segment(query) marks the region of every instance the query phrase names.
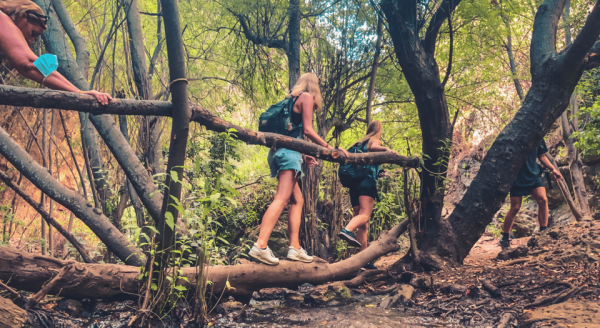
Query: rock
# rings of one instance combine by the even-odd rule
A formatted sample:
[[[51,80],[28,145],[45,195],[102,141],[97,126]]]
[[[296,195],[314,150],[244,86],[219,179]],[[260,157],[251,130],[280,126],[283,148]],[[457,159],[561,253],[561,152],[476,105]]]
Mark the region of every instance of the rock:
[[[79,301],[68,299],[63,299],[59,301],[58,301],[56,306],[55,309],[68,314],[71,317],[80,317],[83,311],[83,307],[81,303]]]
[[[560,225],[564,225],[575,221],[575,218],[570,209],[566,203],[561,205],[555,209],[550,211],[549,216],[549,226]]]
[[[538,241],[536,236],[533,236],[528,240],[527,245],[529,248],[533,248],[537,246],[537,241]]]
[[[600,155],[583,155],[581,159],[583,163],[587,165],[596,164],[600,163]]]
[[[600,212],[597,212],[593,214],[592,217],[592,218],[596,220],[600,220]]]
[[[257,294],[258,294],[258,298],[253,295],[253,299],[254,298],[258,300],[266,300],[283,299],[286,294],[288,290],[284,288],[265,288],[260,290]]]
[[[253,308],[259,313],[264,315],[265,314],[270,314],[276,310],[282,308],[283,306],[283,301],[281,300],[271,300],[267,301],[258,301],[251,302],[252,309]]]
[[[557,183],[553,180],[552,184],[554,188],[550,189],[546,178],[544,176],[543,178],[546,189],[546,193],[548,201],[548,206],[550,210],[554,209],[565,203],[565,200],[559,188]],[[561,174],[565,174],[561,170]],[[567,171],[566,174],[569,174]]]
[[[429,277],[423,276],[415,276],[410,282],[409,284],[415,288],[423,289],[427,290],[431,289],[431,280]]]
[[[397,294],[401,296],[401,300],[411,300],[414,294],[414,290],[415,290],[413,286],[402,284],[398,290],[397,289]]]
[[[600,326],[600,316],[597,315],[600,311],[600,305],[596,301],[582,300],[580,301],[572,301],[533,309],[523,314],[523,318],[525,326],[532,326],[535,322],[537,327],[551,324],[556,327],[596,327]]]
[[[336,282],[328,284],[322,285],[317,286],[308,296],[314,303],[319,305],[327,303],[331,301],[339,301],[346,302],[352,299],[352,296],[349,289],[341,282]]]
[[[466,292],[467,291],[467,287],[462,285],[449,283],[444,283],[439,286],[439,291],[443,293],[450,294],[462,294]]]
[[[522,257],[527,256],[529,252],[529,248],[525,246],[519,246],[515,248],[510,248],[503,250],[498,254],[497,259],[500,260],[505,260],[514,259]]]
[[[285,295],[284,300],[285,298],[285,304],[290,307],[298,307],[304,304],[305,299],[304,294],[294,291],[288,291]]]
[[[298,292],[303,293],[308,293],[312,292],[315,288],[315,286],[311,284],[307,283],[304,283],[298,287]]]
[[[226,315],[230,313],[235,313],[233,312],[241,311],[244,306],[242,303],[235,301],[226,301],[228,302],[221,303],[216,307],[217,313],[218,313],[222,315]]]
[[[126,312],[133,311],[137,304],[132,300],[125,301],[103,302],[96,302],[93,307],[93,314],[108,314],[116,312]]]
[[[381,302],[379,306],[385,309],[396,306],[399,303],[401,303],[411,299],[413,295],[414,291],[414,287],[409,285],[404,284],[399,286],[399,288],[391,295],[386,296]]]
[[[534,233],[537,226],[536,219],[529,215],[524,213],[519,212],[516,216],[512,229],[513,229],[513,233],[515,238],[521,238],[530,236]]]

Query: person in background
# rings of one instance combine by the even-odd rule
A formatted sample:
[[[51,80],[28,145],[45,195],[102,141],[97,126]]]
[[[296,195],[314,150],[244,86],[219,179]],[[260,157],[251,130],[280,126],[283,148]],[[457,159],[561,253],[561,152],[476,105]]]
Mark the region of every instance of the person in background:
[[[360,181],[356,181],[349,189],[351,204],[353,208],[354,216],[345,228],[341,229],[338,236],[353,246],[358,247],[360,252],[367,248],[368,242],[367,238],[368,234],[369,222],[375,203],[378,198],[376,178],[377,179],[379,175],[379,165],[366,165],[369,174]],[[376,119],[369,124],[366,135],[355,143],[352,147],[359,147],[363,153],[370,152],[384,152],[386,151],[398,154],[397,152],[387,147],[381,146],[382,123]],[[377,269],[372,263],[368,263],[363,269]]]
[[[299,235],[302,209],[304,200],[298,182],[302,172],[301,165],[304,158],[309,166],[313,166],[318,163],[312,156],[302,155],[298,152],[283,148],[269,150],[268,161],[272,177],[277,177],[278,184],[274,199],[263,216],[260,227],[260,232],[256,242],[248,254],[259,261],[269,265],[277,265],[279,260],[272,252],[267,244],[270,236],[281,214],[286,206],[290,204],[288,215],[288,229],[290,244],[287,259],[310,263],[314,259],[300,246]],[[333,148],[317,134],[313,127],[313,113],[322,109],[322,100],[318,77],[313,73],[305,73],[298,80],[287,97],[297,97],[293,107],[292,122],[296,125],[302,124],[302,133],[313,142],[327,148]],[[340,149],[347,155],[347,151]]]
[[[548,151],[547,147],[543,139],[542,139],[536,148],[530,155],[520,170],[514,183],[510,190],[510,198],[511,206],[504,220],[502,238],[500,242],[501,247],[505,248],[510,247],[509,235],[516,215],[519,211],[521,206],[523,196],[532,195],[538,206],[538,219],[540,227],[540,231],[544,231],[547,228],[549,211],[545,187],[541,177],[542,175],[542,169],[536,161],[536,158],[550,171],[555,179],[559,180],[563,178],[561,174],[551,163],[545,155]]]
[[[0,51],[16,70],[25,77],[51,89],[80,93],[94,96],[102,105],[107,105],[112,98],[108,94],[95,91],[82,91],[73,85],[64,77],[56,71],[52,72],[49,76],[45,77],[34,64],[38,57],[31,50],[28,44],[32,42],[46,30],[48,17],[44,13],[42,9],[36,4],[29,0],[0,0]]]

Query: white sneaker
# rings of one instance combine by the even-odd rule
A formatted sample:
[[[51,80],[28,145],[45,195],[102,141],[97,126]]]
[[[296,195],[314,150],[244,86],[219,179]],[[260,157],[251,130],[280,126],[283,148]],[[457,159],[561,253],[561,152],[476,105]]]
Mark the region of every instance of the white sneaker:
[[[274,255],[268,246],[264,249],[260,249],[257,245],[256,242],[251,250],[250,249],[249,255],[256,259],[257,260],[268,265],[272,265],[273,266],[278,264],[280,260],[276,257]],[[289,253],[288,256],[289,258]]]
[[[308,255],[306,251],[302,248],[298,250],[290,246],[288,251],[287,258],[291,260],[305,262],[305,263],[309,263],[313,261],[313,257]]]

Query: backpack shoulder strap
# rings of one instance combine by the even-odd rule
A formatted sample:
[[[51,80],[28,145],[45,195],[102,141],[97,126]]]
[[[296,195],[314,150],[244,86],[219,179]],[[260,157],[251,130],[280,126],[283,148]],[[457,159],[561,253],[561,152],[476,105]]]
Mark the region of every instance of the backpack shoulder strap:
[[[363,153],[367,153],[368,151],[368,145],[370,138],[366,140],[362,143],[362,147]]]

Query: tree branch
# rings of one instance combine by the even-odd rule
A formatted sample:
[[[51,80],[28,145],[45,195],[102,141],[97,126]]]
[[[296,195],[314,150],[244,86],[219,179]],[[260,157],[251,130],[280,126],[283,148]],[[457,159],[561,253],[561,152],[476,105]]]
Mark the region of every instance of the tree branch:
[[[556,34],[558,23],[567,0],[545,0],[538,10],[534,22],[530,49],[531,67],[531,71],[533,79],[541,73],[542,67],[547,58],[556,52]]]
[[[5,130],[0,128],[0,153],[18,170],[29,180],[44,193],[72,212],[93,231],[110,250],[125,263],[129,265],[139,266],[142,262],[141,258],[136,254],[136,248],[130,244],[126,237],[113,226],[109,219],[91,205],[78,193],[67,188],[53,178],[46,169],[42,167],[23,149],[7,134]]]
[[[85,249],[73,235],[66,230],[53,218],[44,209],[40,203],[36,202],[23,191],[10,177],[0,170],[0,179],[17,194],[36,210],[46,222],[56,228],[58,232],[62,234],[77,250],[81,255],[85,263],[96,263],[87,253]]]
[[[566,54],[565,52],[563,62],[567,67],[564,69],[571,69],[575,70],[579,69],[584,58],[590,58],[590,48],[594,47],[596,49],[594,54],[597,54],[598,48],[597,40],[600,33],[600,0],[598,0],[588,17],[585,24],[580,31],[578,35],[573,42],[570,48],[566,49]],[[587,63],[584,62],[584,68],[589,70]],[[594,58],[597,63],[598,59]]]
[[[114,99],[106,106],[100,105],[93,96],[52,90],[26,88],[2,85],[0,89],[0,105],[23,106],[41,108],[55,108],[69,110],[75,110],[97,114],[142,115],[171,116],[172,106],[170,102],[121,99]],[[192,103],[192,120],[203,125],[210,130],[222,132],[232,128],[237,130],[237,137],[246,143],[255,144],[271,147],[275,146],[291,149],[329,161],[342,163],[373,164],[387,163],[400,165],[406,167],[416,167],[420,164],[418,157],[407,157],[385,152],[377,152],[362,154],[351,154],[349,158],[345,158],[336,149],[328,149],[306,141],[272,133],[264,133],[243,128],[221,119],[208,110]],[[134,161],[135,154],[127,150],[128,143],[119,141],[123,137],[121,133],[113,132],[99,128],[100,134],[104,137],[107,144],[132,181],[137,183],[142,192],[149,193],[155,192],[156,188],[148,174],[139,161]],[[98,127],[107,126],[114,126],[114,130],[119,131],[110,115],[96,115],[89,118],[98,119],[102,117],[112,120],[112,123],[94,124]],[[151,203],[158,202],[157,197],[162,201],[162,196],[157,194],[151,199]]]
[[[457,7],[461,0],[444,0],[440,5],[430,21],[430,23],[427,29],[423,43],[426,51],[434,55],[436,40],[440,29],[443,22],[448,19],[450,15],[455,9]]]
[[[65,31],[72,42],[75,49],[76,57],[76,62],[85,78],[87,78],[87,73],[89,69],[89,61],[90,63],[89,53],[87,50],[85,40],[76,28],[62,1],[63,0],[52,0],[52,5]]]
[[[284,40],[272,39],[260,37],[253,34],[248,25],[244,16],[236,13],[229,9],[227,10],[236,17],[240,23],[243,32],[247,39],[254,43],[254,44],[268,46],[266,47],[273,48],[282,49],[287,51],[287,45]]]

